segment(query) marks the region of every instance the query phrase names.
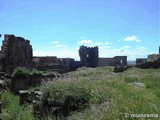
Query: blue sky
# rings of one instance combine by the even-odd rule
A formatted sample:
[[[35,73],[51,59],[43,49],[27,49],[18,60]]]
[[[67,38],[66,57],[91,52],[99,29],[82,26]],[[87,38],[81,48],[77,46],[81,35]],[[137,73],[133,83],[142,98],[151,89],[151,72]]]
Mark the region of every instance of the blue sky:
[[[159,0],[24,0],[26,1],[18,0],[0,0],[0,34],[15,34],[16,36],[20,36],[30,40],[33,48],[33,52],[35,56],[48,56],[67,57],[74,58],[79,60],[78,50],[80,45],[93,46],[99,46],[99,57],[111,57],[119,55],[127,55],[129,60],[134,60],[139,57],[147,57],[147,54],[158,53],[158,48],[160,45],[160,33],[159,29],[160,25],[159,21],[160,11],[159,4],[160,6]],[[0,38],[1,44],[4,37]]]

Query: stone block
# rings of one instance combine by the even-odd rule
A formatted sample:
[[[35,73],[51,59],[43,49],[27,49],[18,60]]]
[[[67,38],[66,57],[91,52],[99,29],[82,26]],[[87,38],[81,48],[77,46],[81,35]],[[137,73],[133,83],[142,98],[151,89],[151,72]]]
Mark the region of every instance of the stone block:
[[[19,98],[20,96],[19,101],[20,106],[21,105],[27,103],[29,92],[24,90],[20,90],[19,93]]]
[[[11,88],[14,93],[18,93],[20,91],[18,90],[23,90],[28,88],[29,87],[30,79],[32,78],[26,77],[27,78],[23,77],[12,77],[11,82]]]
[[[125,66],[117,66],[115,67],[114,68],[114,72],[123,72],[125,68],[123,67]]]

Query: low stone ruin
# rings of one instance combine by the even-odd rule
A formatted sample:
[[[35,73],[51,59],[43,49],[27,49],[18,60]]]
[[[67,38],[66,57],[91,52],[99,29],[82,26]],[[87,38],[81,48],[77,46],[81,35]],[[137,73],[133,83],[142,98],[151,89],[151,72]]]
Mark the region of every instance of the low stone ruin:
[[[113,71],[117,73],[120,72],[122,72],[127,69],[125,66],[118,66],[114,67],[114,70]]]
[[[142,59],[137,58],[136,61],[136,67],[145,69],[152,68],[160,68],[160,54],[152,54],[147,56],[149,57],[145,59],[144,58]]]
[[[20,106],[21,105],[27,103],[28,99],[29,92],[24,90],[20,90],[19,93],[19,98],[20,96],[19,101]]]
[[[43,95],[42,91],[35,91],[31,92],[24,90],[20,90],[19,93],[19,104],[21,105],[29,103],[32,103],[33,105],[33,111],[35,116],[39,118],[43,116],[46,112],[46,108],[45,110],[43,106],[44,106],[42,100],[42,93]]]
[[[85,104],[85,100],[81,99],[76,99],[77,101],[73,101],[76,100],[70,96],[68,96],[67,100],[66,98],[66,103],[56,102],[51,102],[47,99],[42,99],[43,97],[43,92],[41,91],[37,91],[29,92],[25,90],[21,90],[20,92],[19,90],[19,95],[20,99],[19,104],[21,105],[29,103],[31,104],[32,102],[33,106],[33,112],[35,117],[39,119],[40,119],[45,116],[54,116],[57,120],[58,115],[62,117],[63,119],[67,119],[66,118],[69,114],[69,112],[73,111],[78,110],[78,107],[80,106],[71,105],[73,106],[69,106],[67,105],[71,102],[70,101],[78,102],[79,101],[81,103],[79,103],[82,109],[82,105],[84,108],[87,107],[87,104]]]
[[[28,103],[32,103],[33,101],[34,100],[35,100],[37,96],[41,97],[42,96],[42,92],[38,90],[39,91],[28,92],[30,91],[24,90],[20,90],[19,93],[19,103],[20,105]]]
[[[112,58],[99,58],[99,60],[98,67],[111,66],[127,66],[127,56],[116,56]]]
[[[27,89],[28,87],[32,86],[32,87],[40,85],[42,82],[42,77],[41,76],[43,75],[39,74],[34,75],[25,77],[17,76],[13,76],[11,79],[11,89],[14,93],[18,93],[19,90]]]
[[[45,73],[47,74],[37,74],[26,77],[17,76],[13,76],[11,79],[11,89],[14,93],[18,93],[20,89],[21,90],[24,90],[32,86],[33,87],[41,85],[43,82],[52,81],[57,80],[62,78],[66,78],[70,75],[68,74],[49,74]]]
[[[33,66],[31,67],[35,68],[40,71],[44,71],[48,70],[57,72],[61,74],[65,73],[70,71],[70,66],[69,62],[68,64],[62,62],[66,59],[62,60],[60,59],[55,56],[48,56],[46,57],[33,57]]]

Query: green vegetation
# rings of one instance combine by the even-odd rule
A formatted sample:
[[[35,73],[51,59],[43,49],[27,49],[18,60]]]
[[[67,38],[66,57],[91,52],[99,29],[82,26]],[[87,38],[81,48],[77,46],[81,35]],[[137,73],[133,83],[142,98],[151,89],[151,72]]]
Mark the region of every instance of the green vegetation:
[[[68,97],[70,97],[82,99],[86,99],[85,105],[86,103],[89,106],[85,109],[78,110],[78,112],[71,112],[71,115],[69,117],[70,120],[80,120],[84,119],[91,120],[95,119],[98,120],[125,119],[125,113],[132,114],[160,114],[160,75],[159,76],[160,69],[149,69],[145,70],[139,69],[133,68],[135,69],[130,69],[122,73],[116,73],[112,72],[113,68],[109,67],[102,68],[83,68],[79,69],[75,72],[70,73],[71,77],[60,81],[55,81],[43,86],[43,90],[49,92],[48,96],[43,96],[53,102],[58,101],[63,103],[67,101]],[[129,83],[136,83],[134,82],[140,83],[144,83],[145,87],[133,86]],[[78,101],[75,105],[80,103]],[[126,118],[129,119],[134,119],[132,118]],[[68,103],[68,105],[70,104],[72,103]],[[145,118],[140,118],[143,119]]]
[[[61,107],[69,111],[68,115],[68,119],[71,120],[121,120],[125,119],[125,114],[160,114],[160,69],[139,69],[135,68],[129,69],[122,73],[116,73],[112,72],[113,68],[112,67],[94,68],[87,68],[83,67],[74,72],[69,73],[71,77],[67,78],[63,78],[60,80],[44,83],[40,88],[44,93],[43,100],[47,100],[51,103],[61,104]],[[4,101],[3,112],[2,116],[7,115],[17,116],[15,120],[18,119],[19,113],[27,115],[23,117],[28,117],[29,120],[34,120],[32,114],[32,105],[19,106],[17,102],[19,97],[13,95],[8,91],[2,91],[2,103]],[[146,87],[142,87],[137,85],[132,85],[132,83],[142,83]],[[149,118],[129,118],[126,119],[138,119],[144,120]],[[9,100],[3,100],[7,98]],[[155,118],[150,118],[151,119],[157,119]],[[22,119],[25,120],[25,118]]]
[[[31,69],[33,70],[31,71],[24,67],[18,67],[13,71],[12,76],[19,77],[28,77],[32,75],[41,74],[42,74],[42,72],[37,70],[38,69],[33,68],[35,69]]]
[[[33,75],[42,74],[42,72],[37,70],[37,69],[34,68],[34,70],[33,68],[30,74]]]
[[[19,77],[29,77],[30,73],[30,71],[24,67],[17,67],[12,74],[12,76]]]
[[[1,102],[3,103],[2,110],[2,120],[34,120],[33,111],[32,105],[24,105],[20,106],[19,103],[19,97],[12,94],[11,93],[9,90],[3,90],[5,91],[1,91]]]

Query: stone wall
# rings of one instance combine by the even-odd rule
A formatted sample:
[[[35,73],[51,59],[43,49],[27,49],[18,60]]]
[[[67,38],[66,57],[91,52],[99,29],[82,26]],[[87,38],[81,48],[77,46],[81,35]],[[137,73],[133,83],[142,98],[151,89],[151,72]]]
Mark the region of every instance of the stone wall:
[[[7,73],[12,73],[15,68],[19,66],[24,66],[28,68],[31,67],[31,63],[33,55],[32,50],[32,45],[31,47],[30,42],[29,40],[25,40],[25,39],[21,37],[17,37],[13,35],[11,35],[5,34],[4,36],[4,40],[2,42],[1,51],[1,55],[4,55],[2,56],[0,61],[1,61],[5,62],[3,64],[3,69],[4,69],[3,71]]]
[[[126,66],[127,64],[127,56],[116,56],[114,57],[115,61],[115,66]]]
[[[41,85],[43,78],[42,74],[34,74],[36,75],[32,75],[27,77],[22,76],[24,77],[20,76],[13,76],[11,79],[11,89],[14,93],[18,93],[20,91],[18,90],[23,90],[28,88],[32,86],[33,87]]]
[[[48,70],[51,71],[55,71],[61,74],[64,73],[69,72],[69,70],[68,66],[62,65],[38,65],[40,66],[36,66],[35,68],[40,71],[44,71]]]
[[[147,60],[147,58],[137,58],[136,61],[136,65],[141,65],[141,64],[146,62]]]
[[[69,65],[68,63],[64,64],[62,59],[60,59],[54,56],[45,56],[47,57],[43,56],[45,57],[34,57],[32,61],[33,61],[33,67],[37,69],[37,70],[44,71],[49,70],[54,71],[58,71],[56,72],[62,73],[69,72]]]
[[[145,68],[160,68],[160,54],[152,54],[147,56],[149,57],[147,58],[137,58],[136,61],[136,67],[147,69]]]
[[[5,60],[4,62],[4,56],[0,50],[0,72],[4,72],[4,64]]]
[[[61,80],[63,78],[68,78],[69,74],[61,74],[53,73],[55,74],[46,73],[44,74],[36,74],[28,76],[12,76],[11,79],[11,88],[12,92],[16,93],[16,95],[19,91],[20,90],[24,90],[29,88],[30,87],[35,87],[40,85],[44,82],[52,81],[57,80]],[[1,88],[1,83],[0,86]]]
[[[78,61],[73,60],[75,59],[69,58],[59,58],[62,60],[62,64],[66,66],[68,66],[69,71],[74,71],[78,68],[80,67],[80,62]]]
[[[99,58],[98,68],[99,67],[110,66],[114,66],[115,60],[112,58]]]
[[[99,53],[97,45],[96,47],[92,47],[80,46],[79,52],[80,60],[82,66],[91,67],[97,67],[98,66],[99,58]]]
[[[148,55],[148,59],[147,60],[148,62],[152,62],[156,61],[160,62],[160,54],[150,54],[152,55]]]
[[[108,66],[126,66],[127,64],[127,56],[116,56],[112,58],[99,58],[99,62],[98,65],[99,67]]]
[[[62,65],[62,61],[55,56],[44,56],[42,57],[34,56],[32,61],[34,62],[36,66],[42,65],[40,66],[49,65],[58,65],[56,64],[61,65]]]

